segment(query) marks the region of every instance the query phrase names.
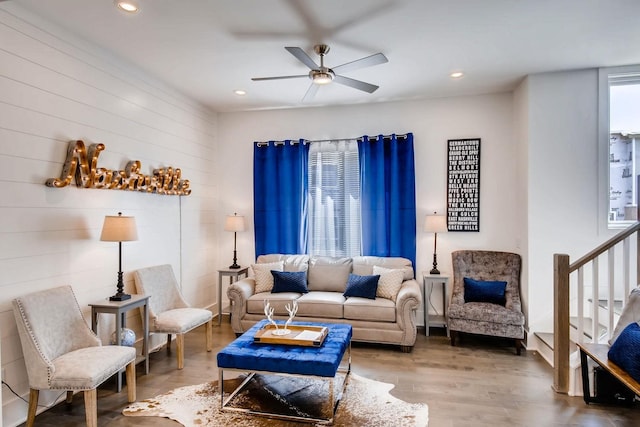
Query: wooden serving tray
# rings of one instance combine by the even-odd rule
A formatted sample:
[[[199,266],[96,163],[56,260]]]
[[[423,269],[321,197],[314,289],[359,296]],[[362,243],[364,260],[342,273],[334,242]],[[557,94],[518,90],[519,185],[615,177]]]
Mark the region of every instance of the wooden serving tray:
[[[273,324],[267,324],[255,333],[254,338],[254,343],[281,344],[285,345],[308,346],[319,347],[323,344],[324,340],[328,334],[328,327],[306,325],[290,325],[286,328],[292,332],[286,335],[274,335],[275,327]],[[284,325],[278,325],[279,329],[284,328]]]

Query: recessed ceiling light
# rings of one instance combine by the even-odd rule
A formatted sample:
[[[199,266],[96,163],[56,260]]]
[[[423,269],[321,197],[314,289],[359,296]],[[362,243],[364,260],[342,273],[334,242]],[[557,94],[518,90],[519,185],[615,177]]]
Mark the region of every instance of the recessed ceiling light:
[[[247,92],[244,90],[237,89],[239,90],[234,90],[234,93],[237,95],[242,96],[246,95]]]
[[[459,71],[455,72],[452,72],[450,75],[450,77],[456,79],[460,78],[464,76],[464,73]]]
[[[129,1],[119,0],[115,0],[114,2],[115,4],[119,9],[129,13],[137,13],[139,10],[139,8],[135,2],[128,0]]]

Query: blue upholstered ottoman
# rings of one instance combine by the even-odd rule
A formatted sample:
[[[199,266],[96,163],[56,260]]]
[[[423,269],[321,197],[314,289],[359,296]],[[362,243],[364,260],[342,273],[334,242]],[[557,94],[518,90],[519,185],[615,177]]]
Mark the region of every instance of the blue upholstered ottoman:
[[[292,322],[291,325],[303,325],[324,326],[328,328],[328,334],[321,347],[316,347],[255,343],[254,338],[257,331],[268,323],[267,319],[259,322],[218,353],[217,360],[219,371],[219,389],[221,397],[221,409],[226,410],[231,410],[279,418],[293,419],[298,421],[317,422],[332,422],[341,396],[337,396],[331,417],[318,419],[313,418],[293,417],[226,406],[236,396],[253,377],[257,373],[270,373],[283,375],[306,376],[316,376],[329,381],[329,401],[334,403],[333,382],[339,370],[341,362],[347,352],[347,363],[345,379],[342,388],[343,393],[346,386],[351,363],[350,348],[352,333],[352,325],[342,324],[299,322]],[[223,381],[225,370],[241,371],[250,373],[240,386],[224,401]]]

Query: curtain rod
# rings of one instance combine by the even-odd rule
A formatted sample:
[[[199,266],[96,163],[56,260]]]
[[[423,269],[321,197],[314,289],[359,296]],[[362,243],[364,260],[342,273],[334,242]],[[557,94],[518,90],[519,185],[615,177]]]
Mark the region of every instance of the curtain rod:
[[[303,142],[304,144],[321,142],[344,141],[357,141],[362,140],[362,136],[358,137],[325,139],[313,140],[308,140],[304,139]],[[270,142],[272,142],[276,145],[284,144],[286,142],[283,140],[277,140],[275,141],[259,141],[255,142],[259,147],[269,145]],[[397,134],[396,137],[400,139],[406,139],[409,134]],[[394,135],[382,135],[383,139],[390,139]],[[367,138],[371,141],[378,138],[375,136],[370,136]],[[291,143],[295,144],[299,143],[299,140],[291,139]]]

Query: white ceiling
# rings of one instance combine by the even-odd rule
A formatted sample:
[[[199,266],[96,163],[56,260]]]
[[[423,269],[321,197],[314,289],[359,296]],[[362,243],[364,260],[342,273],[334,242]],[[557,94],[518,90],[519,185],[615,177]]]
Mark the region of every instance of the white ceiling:
[[[127,15],[115,8],[113,0],[10,0],[131,62],[212,109],[221,112],[258,109],[363,103],[485,93],[510,90],[527,74],[550,71],[634,64],[640,63],[640,0],[233,0],[137,0],[142,10],[134,15]],[[333,83],[320,89],[312,102],[300,102],[311,81],[299,79],[253,82],[250,77],[304,74],[310,70],[285,50],[284,46],[300,46],[316,61],[312,46],[321,42],[332,47],[324,64],[331,67],[379,52],[387,55],[388,63],[345,73],[348,77],[379,85],[380,89],[371,94]],[[448,76],[454,69],[466,72],[462,79],[453,80]],[[243,88],[248,94],[241,98],[232,92]]]

